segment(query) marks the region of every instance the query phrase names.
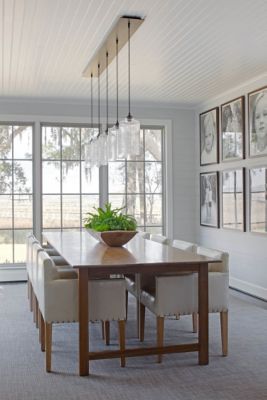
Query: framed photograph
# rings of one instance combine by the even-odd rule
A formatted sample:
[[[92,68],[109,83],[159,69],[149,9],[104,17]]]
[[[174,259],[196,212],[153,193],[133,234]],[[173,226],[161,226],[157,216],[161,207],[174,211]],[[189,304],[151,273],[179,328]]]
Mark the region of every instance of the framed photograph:
[[[245,231],[245,169],[241,167],[240,169],[223,171],[221,174],[222,200],[222,227],[224,228]]]
[[[244,146],[245,142],[244,137],[245,126],[244,111],[244,96],[242,96],[221,105],[221,147],[222,161],[228,161],[239,160],[244,158]]]
[[[218,125],[219,119],[219,108],[217,107],[200,114],[200,165],[207,165],[211,164],[218,163],[219,156],[218,145],[218,135],[219,129]]]
[[[253,232],[263,233],[267,233],[267,166],[263,167],[259,167],[250,169],[250,187],[249,192],[250,196],[250,231]]]
[[[206,173],[201,173],[200,176],[200,224],[204,226],[219,227],[219,195],[218,197],[219,189],[218,172],[210,172]]]
[[[254,157],[263,155],[267,155],[267,86],[262,88],[248,94],[249,118],[249,153],[250,157]]]

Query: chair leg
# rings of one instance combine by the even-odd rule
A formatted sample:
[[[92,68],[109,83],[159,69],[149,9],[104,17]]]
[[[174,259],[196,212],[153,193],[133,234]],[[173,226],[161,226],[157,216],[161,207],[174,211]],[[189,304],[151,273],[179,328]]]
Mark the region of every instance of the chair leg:
[[[52,323],[49,323],[45,322],[45,340],[46,358],[45,356],[46,362],[46,372],[51,372],[51,360],[52,342]]]
[[[228,311],[223,311],[225,312],[220,312],[220,317],[221,331],[222,349],[222,354],[223,356],[227,356],[228,354]]]
[[[30,300],[29,298],[30,304],[30,310],[32,313],[33,309],[33,292],[31,282],[30,285]]]
[[[36,297],[33,291],[32,303],[33,313],[33,322],[36,323]]]
[[[140,342],[143,342],[144,340],[145,324],[145,307],[141,302],[140,307],[140,330],[139,334]]]
[[[41,345],[41,313],[39,308],[38,306],[38,310],[37,314],[38,316],[38,320],[39,336],[39,342]]]
[[[193,332],[196,333],[198,332],[198,313],[194,312],[192,315],[192,316]]]
[[[119,334],[119,344],[121,353],[120,362],[121,367],[125,367],[125,356],[123,353],[125,350],[125,320],[120,320],[119,322],[118,320]]]
[[[139,339],[140,327],[139,328],[140,321],[140,303],[137,297],[136,300],[136,314],[137,330],[137,336]]]
[[[157,347],[163,347],[164,335],[164,317],[159,317],[158,315],[157,320]],[[162,361],[162,354],[159,354],[158,357],[158,363],[161,363]]]
[[[102,338],[104,341],[105,337],[105,330],[104,321],[101,321],[102,334]]]
[[[109,345],[110,343],[110,321],[106,321],[104,322],[105,328],[105,341],[106,345]]]
[[[35,308],[34,306],[35,314],[35,325],[37,329],[39,327],[38,322],[38,313],[39,307],[37,298],[35,295]]]
[[[30,284],[29,277],[27,274],[27,298],[30,299]]]
[[[39,323],[39,334],[41,347],[41,351],[44,352],[45,350],[45,325],[44,320],[42,314],[39,309],[40,316]]]
[[[126,303],[126,321],[128,318],[128,292],[126,289],[126,301],[125,299]]]

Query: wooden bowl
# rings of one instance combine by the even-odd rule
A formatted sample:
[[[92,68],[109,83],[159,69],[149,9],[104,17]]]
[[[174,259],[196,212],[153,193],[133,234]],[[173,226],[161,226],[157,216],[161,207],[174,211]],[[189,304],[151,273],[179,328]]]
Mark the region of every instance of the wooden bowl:
[[[125,231],[121,230],[113,231],[108,231],[98,232],[94,230],[90,229],[86,229],[89,234],[100,242],[101,242],[111,247],[120,247],[124,245],[135,236],[138,232],[136,231]]]

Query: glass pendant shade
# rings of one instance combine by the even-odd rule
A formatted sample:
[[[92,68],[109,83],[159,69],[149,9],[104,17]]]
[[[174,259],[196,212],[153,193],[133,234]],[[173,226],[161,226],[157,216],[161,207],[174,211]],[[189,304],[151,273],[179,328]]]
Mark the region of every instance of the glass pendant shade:
[[[140,121],[128,117],[120,122],[120,134],[118,140],[118,155],[123,158],[127,158],[129,154],[130,155],[137,156],[141,154],[140,131]]]
[[[120,130],[120,128],[118,124],[116,124],[111,128],[110,127],[107,140],[108,158],[109,161],[113,161],[117,160],[117,145],[118,137]]]

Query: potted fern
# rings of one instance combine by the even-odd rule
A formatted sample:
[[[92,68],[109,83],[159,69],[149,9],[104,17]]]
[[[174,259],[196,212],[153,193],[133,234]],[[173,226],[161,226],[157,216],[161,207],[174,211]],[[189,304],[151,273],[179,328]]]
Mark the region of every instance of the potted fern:
[[[95,208],[96,212],[86,214],[88,215],[84,222],[84,226],[87,230],[93,237],[109,246],[113,247],[117,247],[122,246],[132,239],[137,232],[137,223],[134,217],[128,214],[124,214],[121,212],[124,208],[118,208],[112,209],[111,203],[107,203],[104,208]]]

